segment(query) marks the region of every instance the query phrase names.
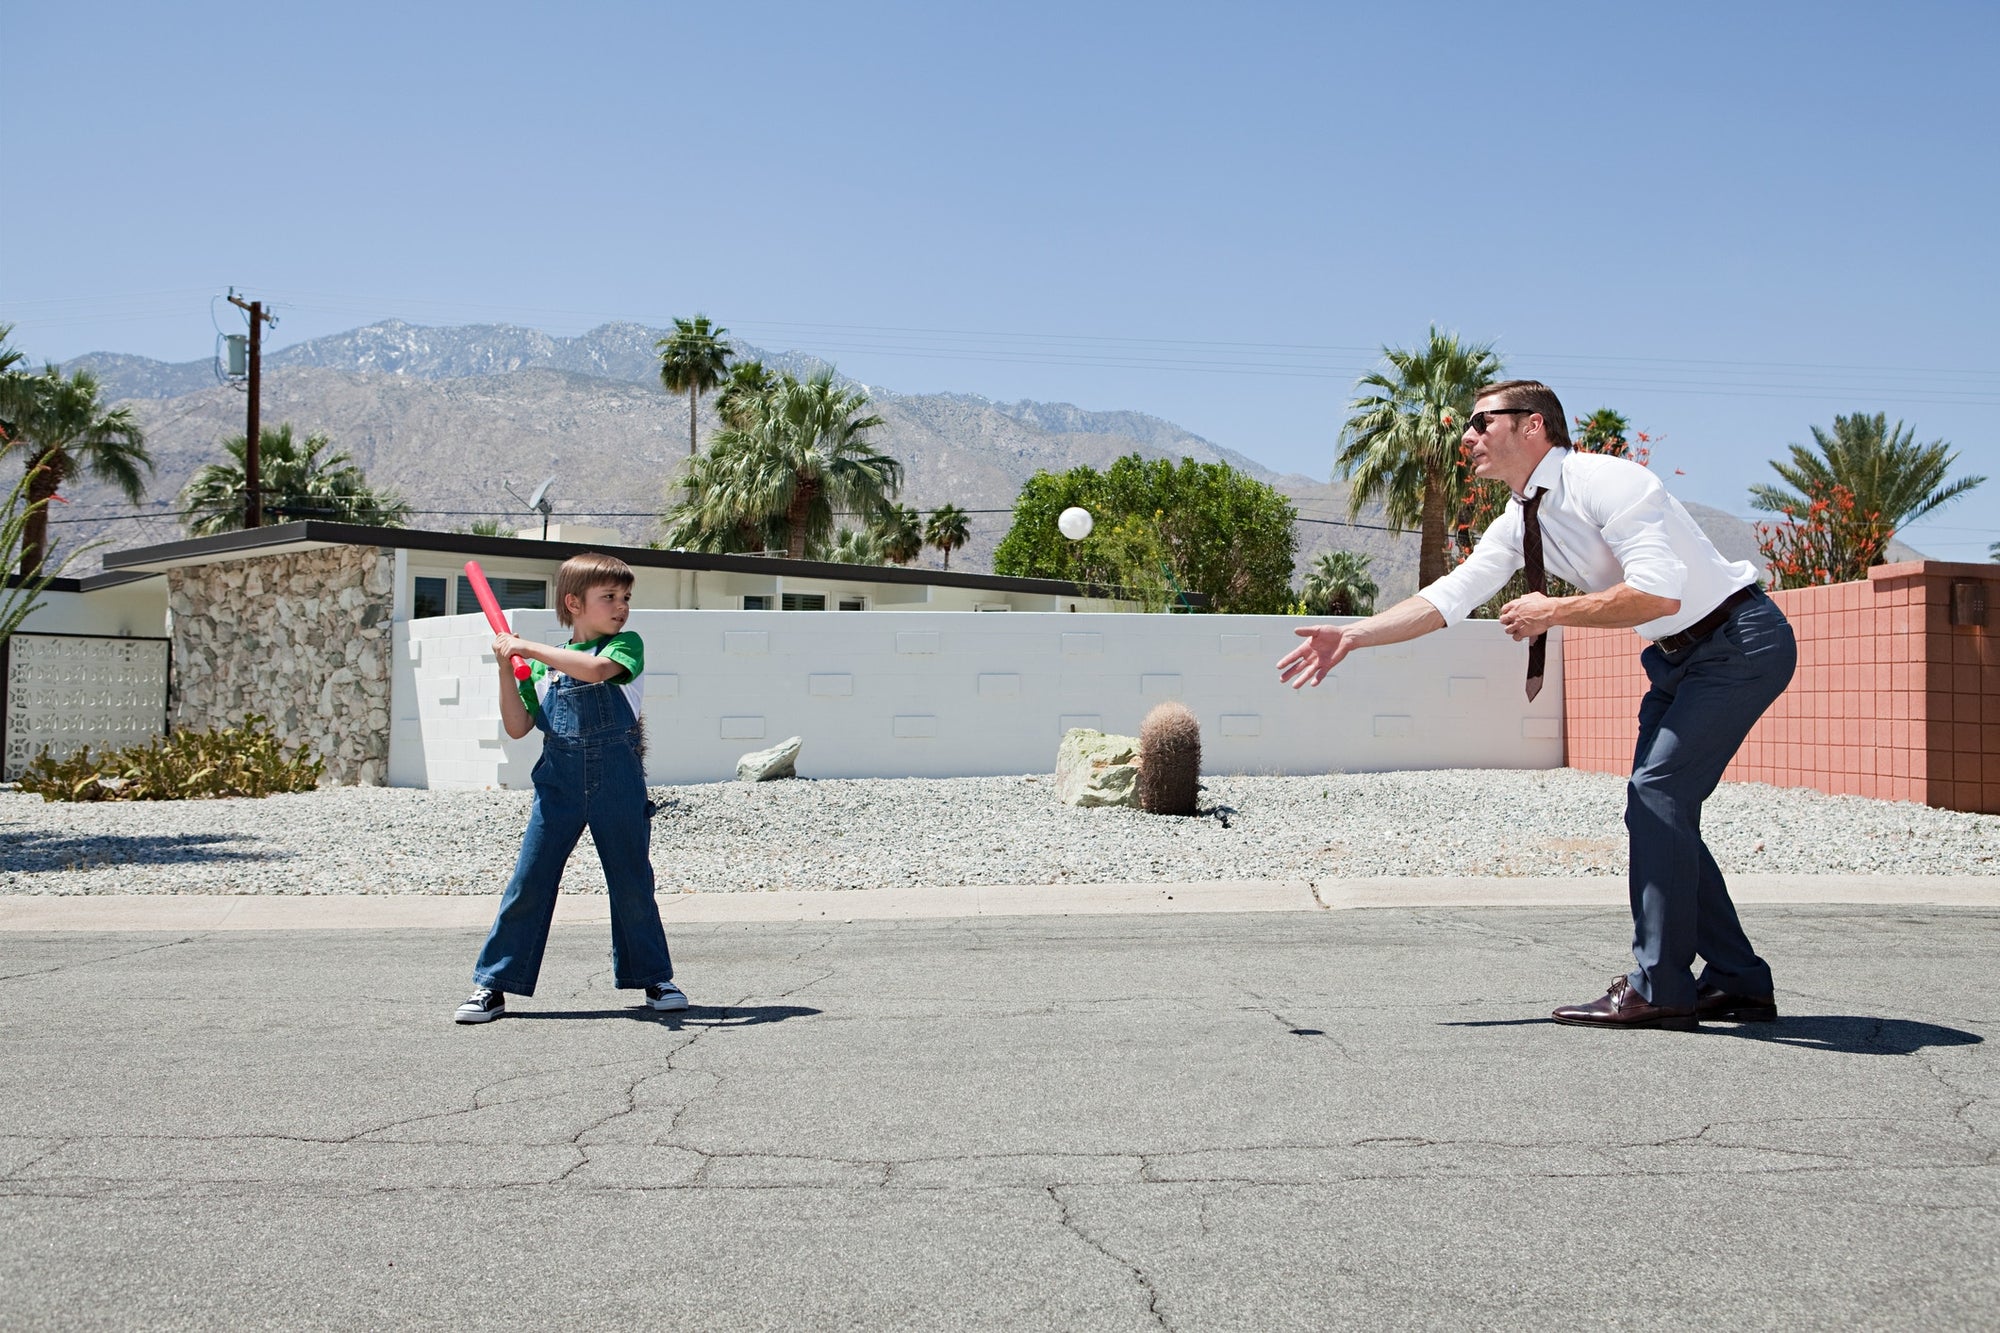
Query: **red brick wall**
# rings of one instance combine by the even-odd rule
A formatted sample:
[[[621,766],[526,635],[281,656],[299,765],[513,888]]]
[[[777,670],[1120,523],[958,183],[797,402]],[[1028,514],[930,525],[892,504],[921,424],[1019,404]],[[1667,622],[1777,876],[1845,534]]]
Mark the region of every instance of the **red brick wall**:
[[[1755,781],[2000,814],[2000,565],[1915,562],[1876,567],[1865,581],[1772,594],[1796,629],[1800,665],[1792,684],[1760,721],[1725,774],[1725,780]],[[1629,630],[1563,630],[1567,764],[1583,770],[1628,773],[1636,737],[1636,713],[1647,684],[1638,660],[1642,642]],[[1968,581],[1984,585],[1985,625],[1950,625],[1952,584]]]

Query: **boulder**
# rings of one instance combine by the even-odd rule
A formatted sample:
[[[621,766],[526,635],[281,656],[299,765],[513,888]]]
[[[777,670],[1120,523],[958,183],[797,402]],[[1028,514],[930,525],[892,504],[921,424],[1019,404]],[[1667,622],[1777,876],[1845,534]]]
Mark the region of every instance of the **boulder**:
[[[1065,733],[1059,747],[1056,771],[1057,794],[1064,803],[1083,808],[1118,805],[1138,807],[1139,742],[1137,737],[1109,734],[1086,728],[1072,728]]]
[[[792,737],[770,748],[744,755],[737,761],[736,776],[738,780],[751,783],[796,776],[795,762],[802,745],[801,737]]]

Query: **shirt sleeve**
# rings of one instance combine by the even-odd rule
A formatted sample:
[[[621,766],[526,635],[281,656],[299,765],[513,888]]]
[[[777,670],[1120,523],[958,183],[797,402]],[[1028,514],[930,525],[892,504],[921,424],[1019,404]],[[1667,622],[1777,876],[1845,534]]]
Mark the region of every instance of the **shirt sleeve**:
[[[542,680],[547,670],[546,665],[538,661],[530,661],[530,674],[527,679],[515,681],[515,686],[531,721],[540,719],[542,712],[539,701],[538,683]]]
[[[624,631],[612,637],[598,655],[618,663],[624,668],[624,675],[614,678],[614,683],[626,683],[639,677],[644,671],[644,650],[642,637],[633,631]]]
[[[1625,583],[1636,590],[1665,598],[1680,599],[1688,580],[1688,568],[1674,549],[1668,530],[1670,497],[1658,479],[1642,469],[1634,469],[1638,476],[1620,479],[1627,484],[1605,487],[1591,498],[1602,502],[1602,512],[1592,515],[1600,524],[1603,538],[1621,567]]]
[[[1487,528],[1464,563],[1416,593],[1438,610],[1448,626],[1460,623],[1504,586],[1513,573],[1524,566],[1521,550],[1522,523],[1518,506],[1511,503]]]

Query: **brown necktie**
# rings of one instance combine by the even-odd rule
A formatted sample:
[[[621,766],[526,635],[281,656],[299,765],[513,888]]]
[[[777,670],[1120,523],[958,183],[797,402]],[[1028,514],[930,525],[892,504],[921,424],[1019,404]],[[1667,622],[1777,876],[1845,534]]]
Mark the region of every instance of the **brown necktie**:
[[[1545,490],[1539,490],[1523,505],[1523,549],[1525,582],[1530,593],[1546,594],[1547,586],[1538,509]],[[1541,690],[1545,671],[1546,633],[1534,636],[1529,646],[1525,696],[1532,702]]]

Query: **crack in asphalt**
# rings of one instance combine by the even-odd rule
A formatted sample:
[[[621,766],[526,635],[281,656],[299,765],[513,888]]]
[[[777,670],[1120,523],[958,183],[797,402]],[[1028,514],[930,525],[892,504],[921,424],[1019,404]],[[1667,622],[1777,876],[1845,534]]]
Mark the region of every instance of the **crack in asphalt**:
[[[5,982],[50,975],[109,962],[115,962],[153,952],[209,939],[211,932],[203,932],[197,934],[120,953],[60,964],[52,967],[0,975],[0,982]]]
[[[1110,1249],[1103,1241],[1087,1232],[1077,1223],[1069,1202],[1060,1192],[1061,1187],[1052,1185],[1045,1188],[1047,1196],[1057,1207],[1059,1225],[1092,1249],[1127,1270],[1146,1296],[1148,1315],[1159,1328],[1171,1331],[1172,1326],[1160,1308],[1160,1293],[1143,1269],[1136,1263]]]

